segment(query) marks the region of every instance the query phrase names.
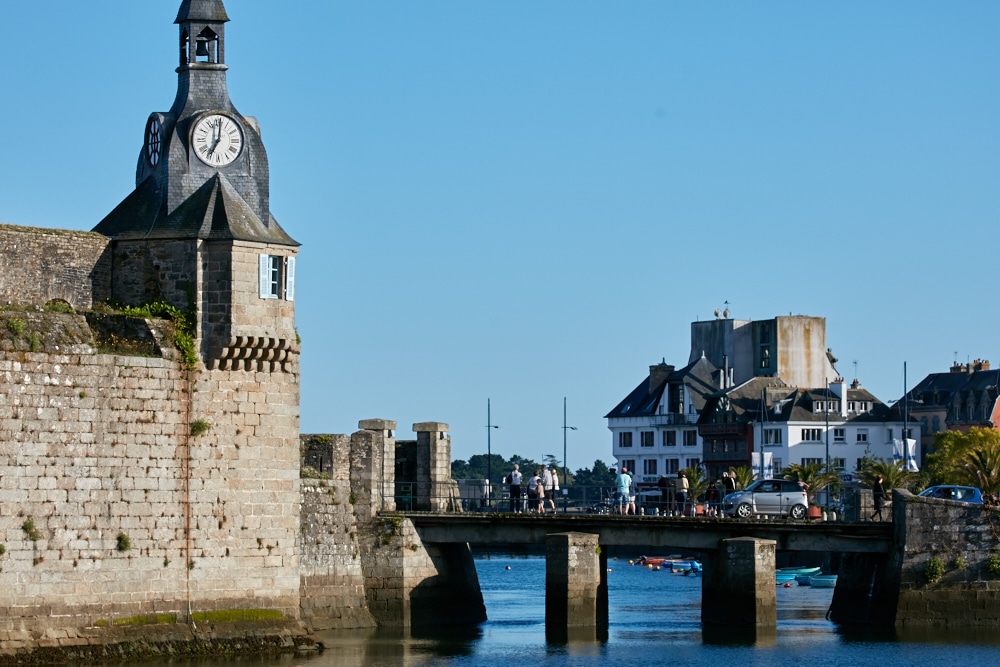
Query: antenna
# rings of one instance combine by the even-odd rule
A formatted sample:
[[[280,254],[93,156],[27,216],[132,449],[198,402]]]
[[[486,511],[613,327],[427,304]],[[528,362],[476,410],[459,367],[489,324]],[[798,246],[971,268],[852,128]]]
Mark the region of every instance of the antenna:
[[[858,377],[857,369],[858,367],[858,360],[853,360],[854,374],[855,381]]]

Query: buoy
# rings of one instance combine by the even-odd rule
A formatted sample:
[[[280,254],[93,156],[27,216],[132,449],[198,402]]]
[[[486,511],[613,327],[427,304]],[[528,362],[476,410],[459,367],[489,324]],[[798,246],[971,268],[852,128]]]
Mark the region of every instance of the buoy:
[[[634,565],[634,561],[630,559],[629,562],[630,565]]]
[[[652,569],[654,569],[654,571],[660,571],[660,566],[656,566]]]
[[[790,588],[791,586],[790,582],[785,582],[784,585],[785,588]]]
[[[507,570],[511,570],[512,569],[511,566],[507,565],[505,569]]]

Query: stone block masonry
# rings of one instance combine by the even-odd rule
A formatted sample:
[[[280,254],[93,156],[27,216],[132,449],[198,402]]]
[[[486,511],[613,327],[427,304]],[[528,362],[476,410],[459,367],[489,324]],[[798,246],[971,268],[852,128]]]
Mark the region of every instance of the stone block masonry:
[[[66,334],[62,345],[49,344],[56,330],[82,332],[88,329],[81,315],[30,314],[43,320],[28,323],[49,331],[38,352],[31,352],[5,327],[0,335],[0,541],[5,546],[0,565],[0,653],[41,648],[57,632],[61,644],[92,643],[101,629],[142,618],[190,620],[193,614],[222,614],[257,610],[299,628],[299,575],[298,548],[300,488],[298,433],[298,372],[189,371],[169,359],[100,354],[88,343]]]
[[[66,301],[76,310],[89,309],[94,303],[106,300],[110,295],[110,258],[107,238],[97,233],[25,227],[0,224],[0,304],[44,304],[55,299]]]

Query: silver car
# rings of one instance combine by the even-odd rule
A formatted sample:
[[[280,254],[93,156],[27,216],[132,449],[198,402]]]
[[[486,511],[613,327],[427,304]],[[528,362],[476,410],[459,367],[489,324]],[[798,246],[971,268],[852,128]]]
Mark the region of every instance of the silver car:
[[[743,490],[726,495],[723,501],[723,507],[725,515],[743,518],[749,518],[757,515],[778,516],[788,516],[797,520],[804,519],[807,513],[808,499],[805,488],[798,482],[780,479],[764,479],[756,481]]]

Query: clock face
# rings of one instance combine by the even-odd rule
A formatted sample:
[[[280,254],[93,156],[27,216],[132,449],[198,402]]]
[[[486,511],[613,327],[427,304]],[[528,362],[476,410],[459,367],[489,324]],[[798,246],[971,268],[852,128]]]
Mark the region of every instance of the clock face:
[[[212,114],[203,117],[195,124],[192,135],[192,145],[196,154],[205,164],[215,167],[225,166],[231,163],[240,155],[243,145],[243,135],[241,129],[236,121],[228,116],[217,114]]]
[[[156,167],[160,158],[162,143],[162,124],[158,117],[152,115],[147,123],[145,134],[144,154],[148,163],[151,167]]]

